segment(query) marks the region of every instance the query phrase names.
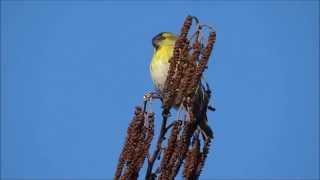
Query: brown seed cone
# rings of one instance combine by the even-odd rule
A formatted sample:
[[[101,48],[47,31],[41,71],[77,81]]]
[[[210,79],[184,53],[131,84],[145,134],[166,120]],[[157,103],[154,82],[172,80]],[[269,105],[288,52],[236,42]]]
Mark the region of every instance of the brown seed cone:
[[[179,87],[183,87],[183,80],[187,66],[188,66],[188,53],[189,41],[187,41],[184,46],[180,53],[177,67],[174,77],[175,75],[174,81],[173,79],[172,89],[174,89],[173,99],[172,103],[175,105],[179,105],[181,103],[181,99],[180,101],[177,96],[180,95],[178,94],[184,90],[179,88]],[[182,100],[182,96],[179,97],[179,98],[181,97]]]
[[[145,159],[148,153],[149,148],[151,144],[152,139],[154,134],[154,113],[152,112],[150,113],[148,113],[148,127],[144,126],[144,132],[141,136],[139,145],[136,150],[135,159],[132,161],[134,162],[133,164],[134,172],[131,177],[133,178],[137,178],[140,170],[143,165]]]
[[[179,81],[175,79],[175,75],[177,71],[176,69],[180,67],[183,64],[179,64],[179,59],[180,61],[185,52],[184,47],[186,46],[187,42],[187,35],[192,24],[192,18],[191,16],[187,16],[184,23],[179,36],[175,43],[175,45],[173,53],[173,57],[169,60],[170,64],[169,70],[168,71],[168,75],[165,84],[164,88],[163,105],[162,104],[165,113],[169,113],[169,109],[171,108],[174,98],[173,97],[175,93],[176,89],[176,88],[173,87],[179,87],[178,83],[180,83]],[[178,70],[178,74],[180,72],[179,68]],[[178,80],[179,78],[179,74],[177,78]]]
[[[141,138],[141,135],[143,135],[144,115],[141,108],[140,107],[136,107],[135,112],[133,119],[128,128],[127,133],[126,141],[123,148],[122,152],[120,155],[115,175],[114,179],[120,179],[123,173],[128,175],[133,173],[131,168],[128,169],[128,167],[134,158],[135,150]]]
[[[205,48],[204,53],[200,60],[195,72],[194,77],[189,87],[187,92],[189,97],[193,97],[194,93],[196,90],[201,79],[203,73],[207,66],[211,52],[213,48],[214,44],[216,40],[216,34],[215,32],[211,32],[208,39],[207,44]]]
[[[179,158],[180,154],[180,150],[182,146],[180,145],[182,144],[181,141],[183,140],[179,139],[177,141],[177,145],[175,150],[170,160],[169,166],[170,168],[167,174],[168,174],[168,179],[174,179],[177,173],[176,170],[178,166],[178,165],[180,162]]]
[[[177,120],[173,125],[172,129],[171,134],[169,138],[167,147],[162,158],[162,160],[160,164],[160,170],[161,174],[159,178],[164,180],[168,179],[171,169],[170,161],[173,156],[172,156],[176,148],[177,139],[179,132],[179,128],[180,124]]]
[[[209,139],[208,137],[206,140],[205,138],[205,143],[203,147],[202,151],[200,155],[199,161],[197,167],[195,175],[196,175],[196,179],[198,179],[201,173],[205,163],[205,161],[209,152],[211,141],[210,137]]]
[[[184,63],[183,72],[181,80],[175,100],[174,104],[177,106],[181,104],[182,102],[183,97],[187,97],[188,94],[187,93],[188,88],[191,84],[197,64],[196,63],[197,58],[199,57],[200,51],[200,43],[201,42],[197,41],[193,44],[193,50],[192,54],[188,60]]]
[[[186,123],[183,130],[180,138],[181,138],[178,142],[177,152],[178,156],[177,160],[175,161],[172,169],[172,173],[171,176],[174,177],[176,176],[183,162],[183,161],[186,157],[190,143],[190,140],[195,129],[196,129],[196,124],[193,122],[195,121],[186,121]]]
[[[198,163],[200,156],[200,145],[199,134],[197,133],[193,138],[192,147],[193,148],[189,149],[185,160],[184,167],[184,171],[183,173],[184,179],[190,180],[195,179],[196,175],[195,173],[196,173]]]

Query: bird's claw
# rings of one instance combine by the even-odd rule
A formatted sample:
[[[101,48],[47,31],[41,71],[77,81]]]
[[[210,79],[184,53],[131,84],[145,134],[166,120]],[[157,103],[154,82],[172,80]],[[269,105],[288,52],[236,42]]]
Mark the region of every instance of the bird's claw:
[[[161,95],[157,92],[148,92],[150,93],[146,93],[143,97],[145,102],[146,101],[151,101],[153,99],[160,99],[161,97]]]

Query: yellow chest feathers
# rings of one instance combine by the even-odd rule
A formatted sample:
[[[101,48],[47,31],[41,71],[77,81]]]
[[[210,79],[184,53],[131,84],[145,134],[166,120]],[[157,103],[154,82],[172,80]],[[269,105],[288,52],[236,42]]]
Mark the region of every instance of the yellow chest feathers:
[[[157,49],[154,54],[150,65],[150,71],[153,82],[157,89],[162,90],[168,73],[169,65],[169,59],[172,57],[173,51],[174,46],[162,46]]]

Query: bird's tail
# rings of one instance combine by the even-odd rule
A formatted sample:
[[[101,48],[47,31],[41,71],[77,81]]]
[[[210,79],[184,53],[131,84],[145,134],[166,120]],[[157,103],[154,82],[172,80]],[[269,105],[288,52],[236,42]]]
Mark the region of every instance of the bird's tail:
[[[208,138],[213,138],[213,132],[209,125],[208,124],[207,113],[210,96],[211,91],[210,93],[209,87],[207,87],[207,91],[201,84],[198,87],[197,91],[196,89],[196,97],[194,103],[194,107],[193,111],[196,117],[196,119],[200,128]]]
[[[213,139],[214,135],[213,136],[213,132],[209,125],[207,124],[207,120],[205,119],[201,120],[200,119],[199,126],[200,128],[206,136],[212,139]]]

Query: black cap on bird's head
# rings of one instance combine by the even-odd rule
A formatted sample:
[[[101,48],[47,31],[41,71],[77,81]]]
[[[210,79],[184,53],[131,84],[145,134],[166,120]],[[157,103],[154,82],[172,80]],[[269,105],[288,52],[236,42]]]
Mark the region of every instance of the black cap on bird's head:
[[[172,42],[176,42],[174,41],[178,38],[175,35],[169,32],[162,32],[158,34],[154,37],[153,36],[152,43],[152,44],[155,49],[159,49],[157,48],[161,45],[160,44],[163,40],[167,40]]]
[[[159,42],[165,38],[162,36],[163,32],[162,32],[158,34],[152,38],[152,43],[153,47],[157,49],[159,46]]]

